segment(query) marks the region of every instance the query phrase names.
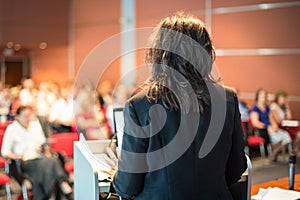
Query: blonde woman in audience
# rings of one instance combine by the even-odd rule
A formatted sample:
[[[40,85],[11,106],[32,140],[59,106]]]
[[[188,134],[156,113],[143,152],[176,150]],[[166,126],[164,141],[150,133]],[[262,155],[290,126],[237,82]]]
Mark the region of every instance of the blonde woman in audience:
[[[270,105],[270,107],[272,116],[277,125],[283,129],[284,129],[289,132],[290,135],[294,141],[295,146],[296,145],[294,149],[295,150],[299,147],[300,139],[300,127],[283,127],[282,125],[282,121],[285,120],[291,120],[292,118],[292,114],[287,97],[288,96],[286,92],[284,91],[280,91],[275,94],[274,102]]]
[[[292,116],[288,101],[287,100],[287,93],[283,91],[282,91],[275,93],[274,101],[270,106],[271,111],[275,120],[278,125],[281,125],[282,121],[283,120],[288,119],[288,120],[292,119]]]
[[[256,102],[251,111],[250,116],[251,122],[253,127],[258,131],[260,136],[261,136],[265,139],[266,143],[266,145],[271,144],[272,146],[272,155],[271,160],[273,161],[277,161],[277,157],[279,152],[284,148],[291,144],[291,138],[289,134],[285,131],[279,128],[274,119],[271,115],[269,105],[268,107],[267,100],[267,92],[265,89],[261,88],[262,89],[257,90],[256,94],[255,99]]]

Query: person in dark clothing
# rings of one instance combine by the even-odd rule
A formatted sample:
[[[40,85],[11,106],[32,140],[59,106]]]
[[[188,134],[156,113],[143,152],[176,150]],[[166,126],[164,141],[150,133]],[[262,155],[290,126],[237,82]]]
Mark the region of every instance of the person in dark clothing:
[[[202,21],[195,17],[184,13],[177,13],[173,16],[168,17],[161,21],[155,30],[151,46],[146,55],[146,61],[152,68],[152,75],[143,89],[129,99],[125,105],[124,112],[125,125],[121,153],[121,157],[118,162],[118,169],[113,180],[114,189],[122,198],[140,200],[157,199],[164,200],[201,199],[214,200],[218,199],[233,200],[229,187],[238,181],[246,168],[246,159],[244,151],[244,142],[237,96],[233,89],[223,86],[211,77],[211,73],[215,54],[210,36]]]

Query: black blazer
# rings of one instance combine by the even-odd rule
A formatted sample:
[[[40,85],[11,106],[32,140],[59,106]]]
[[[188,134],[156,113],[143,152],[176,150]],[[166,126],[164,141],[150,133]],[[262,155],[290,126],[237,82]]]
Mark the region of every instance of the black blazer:
[[[223,118],[221,117],[219,121],[212,120],[213,111],[216,116],[220,116],[219,109],[213,109],[213,104],[205,107],[203,112],[194,113],[190,116],[184,117],[183,113],[179,111],[175,111],[164,107],[161,102],[151,103],[147,100],[143,91],[134,96],[126,103],[124,111],[125,123],[122,149],[134,153],[129,155],[122,151],[121,158],[119,162],[119,169],[114,179],[113,184],[118,194],[123,197],[128,199],[133,197],[137,200],[182,200],[186,199],[205,200],[210,200],[221,199],[228,200],[232,199],[228,187],[239,179],[246,168],[246,160],[244,152],[244,144],[237,98],[236,94],[232,90],[213,83],[210,92],[216,93],[214,97],[224,101],[220,108],[227,108]],[[205,157],[199,157],[200,148],[208,148],[210,142],[213,147]],[[211,138],[217,138],[215,142],[210,139],[203,143],[208,130],[211,125],[212,131],[210,134],[216,134]],[[160,108],[164,108],[165,112],[158,112]],[[181,138],[178,140],[177,136],[180,132]],[[216,127],[221,127],[219,132]],[[171,148],[164,149],[167,146]]]

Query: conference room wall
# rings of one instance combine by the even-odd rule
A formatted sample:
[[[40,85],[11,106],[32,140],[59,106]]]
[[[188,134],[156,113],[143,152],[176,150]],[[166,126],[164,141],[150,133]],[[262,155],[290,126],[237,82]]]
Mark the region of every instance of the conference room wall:
[[[300,70],[299,66],[300,58],[299,52],[300,42],[298,36],[300,33],[300,27],[295,24],[295,19],[300,18],[300,5],[293,7],[288,7],[266,10],[257,10],[251,11],[212,15],[212,33],[215,43],[216,49],[230,50],[232,55],[224,55],[221,54],[217,57],[216,64],[221,74],[225,84],[232,86],[241,91],[241,96],[250,106],[253,105],[254,94],[257,89],[263,87],[271,94],[269,100],[273,99],[273,94],[280,90],[285,90],[289,95],[294,118],[300,119],[300,81],[298,77]],[[296,49],[299,53],[294,53]]]
[[[245,49],[255,50],[262,49],[297,49],[300,45],[298,37],[300,32],[295,20],[300,12],[300,6],[296,7],[290,7],[267,10],[262,10],[212,15],[212,36],[217,50],[230,50],[237,51]],[[241,97],[248,103],[250,107],[254,104],[254,95],[256,90],[261,87],[266,88],[270,94],[269,100],[272,101],[273,94],[279,90],[286,90],[290,96],[290,102],[293,113],[294,119],[300,119],[300,81],[297,77],[300,71],[299,64],[299,53],[295,54],[291,53],[284,54],[262,55],[253,53],[253,55],[218,55],[215,63],[225,84],[233,87],[237,89],[241,92]],[[136,24],[137,28],[152,27],[156,25],[162,18],[179,10],[182,9],[198,15],[201,19],[205,20],[204,13],[200,11],[205,5],[204,1],[199,2],[189,1],[182,5],[182,2],[175,1],[162,3],[157,0],[149,2],[137,1]],[[150,68],[143,68],[144,64],[144,49],[137,50],[137,66],[141,67],[137,73],[138,73],[139,83],[150,74]],[[218,8],[225,5],[222,0],[217,3],[213,2],[213,8]],[[249,1],[242,1],[237,5],[249,5]],[[225,6],[235,6],[234,1],[228,2]],[[139,47],[144,45],[140,45],[140,38],[137,38],[137,43]],[[107,73],[107,79],[113,78]],[[269,3],[283,1],[269,1]],[[261,3],[261,0],[253,3]]]
[[[298,22],[300,11],[300,6],[290,6],[264,10],[246,10],[219,14],[215,12],[217,8],[248,8],[255,5],[265,3],[286,3],[282,0],[270,0],[266,1],[256,0],[251,1],[245,0],[236,1],[226,0],[211,0],[212,11],[211,26],[212,35],[216,49],[236,52],[231,55],[217,55],[216,65],[219,70],[225,84],[232,86],[240,90],[245,100],[251,104],[253,100],[255,91],[260,87],[266,88],[271,94],[281,89],[286,90],[291,96],[291,104],[295,118],[300,119],[300,82],[298,77],[299,71],[299,50],[300,42],[298,38],[300,34]],[[32,76],[37,82],[47,79],[54,79],[61,83],[69,78],[76,78],[76,74],[80,71],[82,64],[92,50],[111,36],[119,33],[121,29],[119,20],[121,9],[119,0],[105,1],[92,0],[84,1],[76,0],[72,1],[62,0],[57,1],[47,0],[42,2],[38,0],[19,1],[15,0],[0,0],[0,24],[0,40],[1,46],[5,46],[8,41],[13,40],[27,47],[31,51]],[[188,1],[172,0],[159,1],[136,1],[136,28],[154,27],[162,18],[179,10],[184,10],[196,15],[205,21],[205,0],[192,0]],[[99,71],[104,71],[99,80],[108,79],[116,83],[120,78],[120,58],[113,59],[108,67],[101,65],[102,58],[120,51],[120,43],[115,43],[111,48],[107,48],[104,54],[95,59],[96,64],[91,69],[89,73],[93,74]],[[285,54],[280,53],[272,55],[257,54],[258,49],[296,49],[297,53],[289,51]],[[144,66],[144,49],[137,51],[136,65]],[[139,83],[150,74],[150,70],[146,68],[139,72]],[[42,50],[37,47],[43,41],[47,42],[47,48]],[[250,55],[240,54],[241,50],[253,50]]]
[[[21,45],[21,50],[26,50],[27,55],[22,55],[30,58],[31,74],[33,78],[39,82],[46,79],[54,79],[55,81],[62,82],[66,77],[68,73],[68,9],[68,0],[61,0],[57,1],[45,0],[46,1],[32,0],[21,1],[15,0],[0,0],[0,47],[1,51],[6,46],[8,42],[13,42],[14,45],[18,44]],[[45,42],[47,46],[45,49],[40,49],[41,42]],[[12,57],[18,57],[19,52],[17,50]]]

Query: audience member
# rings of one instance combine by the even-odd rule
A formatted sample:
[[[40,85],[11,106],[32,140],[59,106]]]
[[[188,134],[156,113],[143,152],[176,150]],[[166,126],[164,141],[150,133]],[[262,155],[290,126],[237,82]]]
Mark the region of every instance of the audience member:
[[[125,103],[129,96],[128,93],[127,87],[124,85],[120,84],[113,90],[112,95],[111,103],[107,105],[106,115],[107,117],[108,122],[112,128],[112,132],[115,133],[115,130],[113,130],[114,125],[113,116],[113,109],[116,108],[123,108],[125,104]]]
[[[267,103],[267,92],[266,90],[261,88],[261,89],[257,90],[255,98],[255,104],[252,109],[250,115],[251,122],[253,127],[254,128],[258,131],[260,136],[264,138],[266,142],[265,144],[268,145],[268,144],[272,144],[272,161],[276,161],[277,159],[278,153],[285,147],[290,144],[291,144],[291,138],[287,132],[279,128],[275,121],[274,121],[273,117],[270,116],[270,109]]]
[[[244,140],[246,141],[248,136],[250,133],[249,121],[250,115],[250,110],[247,105],[246,102],[245,102],[241,99],[239,91],[237,91],[238,99],[239,110],[241,115],[241,119],[244,135]]]
[[[69,83],[67,83],[61,88],[60,92],[60,96],[54,103],[49,112],[49,120],[51,124],[53,130],[57,132],[58,133],[68,132],[72,132],[72,127],[74,123],[74,119],[73,100],[73,84]]]
[[[16,111],[21,105],[21,101],[19,96],[21,89],[21,87],[19,86],[15,86],[10,89],[10,93],[12,98],[12,101],[10,111],[10,118],[11,116],[10,120],[13,120],[16,113]]]
[[[103,121],[109,133],[112,134],[113,130],[113,128],[110,123],[107,114],[107,108],[111,103],[112,105],[112,94],[113,86],[110,80],[103,80],[99,85],[97,89],[97,95],[98,101],[100,108],[99,112],[103,118]]]
[[[3,122],[4,122],[10,119],[11,119],[10,112],[12,102],[12,98],[10,93],[10,89],[8,88],[4,88],[0,93],[0,116],[1,114],[0,121]]]
[[[66,181],[66,175],[60,162],[55,158],[49,157],[49,152],[43,152],[45,145],[46,139],[43,133],[40,125],[37,119],[35,119],[32,108],[28,106],[20,106],[17,110],[14,122],[7,127],[4,135],[1,154],[6,157],[13,160],[21,160],[24,172],[32,184],[32,188],[34,199],[40,200],[53,198],[55,194],[55,188],[59,187],[64,194],[70,199],[72,190]]]
[[[101,139],[107,139],[111,138],[108,130],[105,125],[104,121],[101,118],[100,120],[98,116],[102,114],[98,112],[101,112],[97,98],[95,98],[95,91],[92,85],[88,84],[84,84],[84,86],[78,89],[77,99],[76,97],[75,102],[77,108],[75,110],[75,117],[77,129],[77,131],[84,134],[86,138],[90,140]]]
[[[49,122],[49,115],[50,109],[52,106],[54,102],[52,97],[53,93],[50,92],[50,86],[49,82],[45,81],[44,81],[39,84],[36,101],[36,114],[39,121],[42,127],[44,133],[46,137],[48,137],[52,135],[52,130],[51,126]]]
[[[36,98],[37,96],[37,91],[35,87],[35,83],[32,78],[27,78],[23,80],[23,88],[21,90],[19,95],[20,99],[21,105],[26,106],[30,106],[35,109]]]
[[[300,142],[300,131],[299,127],[283,127],[282,125],[282,121],[285,120],[291,120],[292,118],[292,113],[290,108],[289,103],[287,99],[287,93],[284,91],[280,91],[275,94],[274,102],[270,105],[270,107],[272,116],[279,127],[288,131],[290,135],[295,142],[295,144],[299,143]],[[298,145],[295,146],[299,146],[299,144]]]

